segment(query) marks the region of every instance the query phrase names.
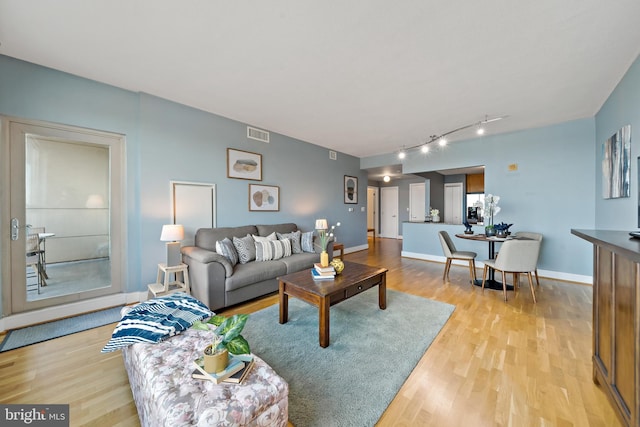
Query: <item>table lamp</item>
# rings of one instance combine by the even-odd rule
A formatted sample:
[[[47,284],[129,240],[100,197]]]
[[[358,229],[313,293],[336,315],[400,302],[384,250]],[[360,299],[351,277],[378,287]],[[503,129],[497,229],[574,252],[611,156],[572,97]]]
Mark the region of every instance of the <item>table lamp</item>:
[[[318,230],[327,230],[328,228],[328,223],[326,219],[317,219],[315,223],[315,229]]]
[[[166,242],[167,253],[166,262],[167,267],[177,266],[181,264],[180,241],[184,239],[184,229],[182,225],[169,224],[171,225],[163,225],[160,240]]]

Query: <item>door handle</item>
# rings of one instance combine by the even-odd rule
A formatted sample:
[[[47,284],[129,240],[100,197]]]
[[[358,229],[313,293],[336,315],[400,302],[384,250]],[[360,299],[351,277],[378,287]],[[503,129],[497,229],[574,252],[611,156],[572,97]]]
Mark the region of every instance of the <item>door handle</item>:
[[[12,218],[11,221],[11,241],[15,241],[19,239],[19,229],[21,228],[19,224],[19,220],[16,218]],[[28,228],[32,226],[31,224],[27,224],[22,228]]]

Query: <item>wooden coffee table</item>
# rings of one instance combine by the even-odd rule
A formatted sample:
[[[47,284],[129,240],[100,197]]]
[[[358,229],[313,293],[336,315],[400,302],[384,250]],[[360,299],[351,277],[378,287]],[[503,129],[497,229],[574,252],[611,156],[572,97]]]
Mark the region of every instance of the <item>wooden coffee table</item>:
[[[343,272],[332,280],[313,280],[310,269],[304,270],[277,278],[279,282],[280,324],[288,323],[288,297],[292,296],[318,307],[319,315],[319,345],[324,348],[329,346],[330,334],[330,306],[334,305],[378,285],[379,303],[379,309],[386,310],[386,275],[387,269],[344,261],[345,267]]]

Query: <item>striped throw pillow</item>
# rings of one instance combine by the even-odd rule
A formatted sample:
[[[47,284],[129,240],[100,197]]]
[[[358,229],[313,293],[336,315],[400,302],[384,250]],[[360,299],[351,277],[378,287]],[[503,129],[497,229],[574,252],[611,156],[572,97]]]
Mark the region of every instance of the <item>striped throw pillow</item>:
[[[256,252],[256,261],[259,262],[263,261],[276,260],[287,256],[291,256],[291,242],[288,238],[283,240],[279,240],[259,241],[255,242]]]
[[[239,262],[239,258],[234,245],[232,241],[228,238],[225,238],[221,241],[216,241],[216,252],[228,259],[232,266],[235,266]]]

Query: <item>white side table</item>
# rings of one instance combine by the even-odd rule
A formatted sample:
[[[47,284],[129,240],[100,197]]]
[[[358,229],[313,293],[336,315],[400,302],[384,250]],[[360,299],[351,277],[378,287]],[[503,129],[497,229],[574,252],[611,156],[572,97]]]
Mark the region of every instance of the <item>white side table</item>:
[[[190,294],[190,289],[188,271],[188,267],[186,264],[182,263],[176,266],[167,267],[165,263],[159,263],[156,283],[149,284],[148,287],[149,292],[155,297],[181,291]],[[174,280],[170,282],[170,278],[173,273],[175,275]]]

